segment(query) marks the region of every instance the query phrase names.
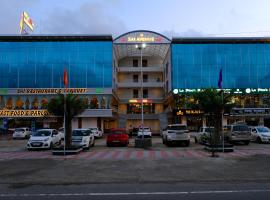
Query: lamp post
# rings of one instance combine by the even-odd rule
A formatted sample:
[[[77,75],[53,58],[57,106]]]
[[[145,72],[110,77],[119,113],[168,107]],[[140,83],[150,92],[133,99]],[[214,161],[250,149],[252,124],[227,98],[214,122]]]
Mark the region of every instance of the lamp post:
[[[142,137],[142,141],[144,138],[144,116],[143,101],[143,71],[142,66],[143,68],[142,63],[142,52],[145,47],[146,49],[146,45],[147,44],[143,43],[140,45],[136,44],[135,47],[136,49],[140,50],[140,64],[141,80],[141,121]]]

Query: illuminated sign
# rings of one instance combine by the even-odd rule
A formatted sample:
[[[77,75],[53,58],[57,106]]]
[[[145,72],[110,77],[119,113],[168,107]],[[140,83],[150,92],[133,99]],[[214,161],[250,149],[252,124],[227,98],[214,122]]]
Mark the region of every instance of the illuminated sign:
[[[142,100],[132,99],[131,100],[130,98],[129,103],[141,103],[142,101]],[[148,99],[143,99],[143,104],[144,103],[152,103],[152,100]]]
[[[270,88],[226,88],[222,89],[223,93],[234,94],[270,94]],[[173,89],[173,93],[176,94],[186,94],[200,92],[204,90],[205,89],[192,89],[188,88],[184,89],[182,88],[180,89]],[[221,91],[221,89],[216,89],[217,91]]]
[[[179,116],[192,115],[198,115],[203,114],[203,111],[202,110],[194,109],[181,109],[177,110],[174,110],[175,115]]]
[[[141,31],[137,32],[131,32],[124,35],[118,38],[114,41],[114,44],[123,43],[158,43],[169,44],[170,42],[171,41],[167,38],[159,34],[153,32],[143,31],[144,32]]]
[[[24,88],[22,89],[17,89],[17,93],[20,94],[50,94],[67,93],[72,93],[77,94],[86,93],[88,91],[87,88],[55,88],[39,89]]]
[[[0,110],[0,117],[44,117],[49,115],[49,112],[46,110]]]

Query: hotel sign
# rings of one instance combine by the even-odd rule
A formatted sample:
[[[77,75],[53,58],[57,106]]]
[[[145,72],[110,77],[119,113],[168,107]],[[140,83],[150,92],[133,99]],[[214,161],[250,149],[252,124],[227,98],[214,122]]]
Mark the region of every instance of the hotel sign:
[[[25,88],[21,89],[17,89],[17,93],[20,94],[56,94],[60,93],[62,94],[67,93],[82,94],[87,92],[88,91],[87,88],[56,88],[40,89],[34,89],[28,88]]]
[[[40,95],[45,94],[43,95],[50,94],[60,94],[68,93],[77,94],[112,94],[112,89],[110,88],[0,88],[0,95]]]
[[[49,115],[49,112],[48,111],[43,109],[44,110],[0,110],[0,118],[5,117],[44,117]]]
[[[162,43],[167,44],[165,43],[170,43],[170,40],[167,38],[163,36],[153,32],[143,31],[139,31],[137,32],[131,32],[121,36],[114,41],[114,44],[132,43]]]
[[[181,116],[194,115],[198,115],[203,114],[203,111],[198,109],[181,109],[177,110],[174,110],[175,115],[177,116]]]

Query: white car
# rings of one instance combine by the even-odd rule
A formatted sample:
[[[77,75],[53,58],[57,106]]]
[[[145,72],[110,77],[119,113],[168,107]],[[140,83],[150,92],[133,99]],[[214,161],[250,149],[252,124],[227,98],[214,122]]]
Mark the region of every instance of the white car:
[[[27,146],[28,150],[35,149],[50,149],[57,144],[61,144],[61,140],[60,135],[58,131],[54,129],[41,129],[33,133],[32,134],[27,144]]]
[[[13,135],[13,139],[23,139],[30,138],[31,133],[32,133],[30,128],[16,128],[14,131]]]
[[[270,143],[270,129],[268,127],[262,126],[258,126],[256,127],[252,127],[251,130],[251,140],[254,141],[258,142],[259,143]]]
[[[208,142],[208,140],[210,137],[210,133],[214,133],[214,127],[201,127],[199,132],[194,135],[195,144],[196,143],[200,143],[204,144]]]
[[[142,137],[142,135],[145,137],[149,137],[147,138],[152,137],[152,133],[149,127],[145,127],[141,128],[141,126],[138,130],[138,134],[137,135],[138,137]]]
[[[185,143],[186,146],[189,146],[190,142],[190,137],[189,132],[186,125],[180,124],[170,124],[172,125],[168,125],[166,129],[163,130],[162,138],[163,144],[165,144],[167,145],[172,143],[181,142]]]
[[[74,129],[72,132],[72,145],[75,146],[80,146],[84,149],[89,149],[89,148],[94,146],[95,142],[95,138],[93,132],[89,129]]]
[[[103,136],[103,132],[98,128],[94,127],[90,128],[89,129],[95,134],[93,135],[97,138],[101,138]]]

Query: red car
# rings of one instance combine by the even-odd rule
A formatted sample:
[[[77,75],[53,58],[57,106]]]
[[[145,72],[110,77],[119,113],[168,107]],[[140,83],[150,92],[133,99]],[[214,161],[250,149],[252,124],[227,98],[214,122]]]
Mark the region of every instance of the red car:
[[[111,129],[107,137],[107,146],[109,147],[115,145],[122,145],[127,146],[129,143],[129,138],[128,134],[127,134],[125,129]]]

